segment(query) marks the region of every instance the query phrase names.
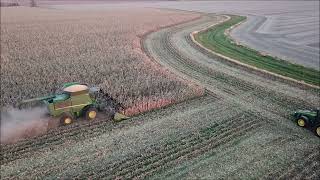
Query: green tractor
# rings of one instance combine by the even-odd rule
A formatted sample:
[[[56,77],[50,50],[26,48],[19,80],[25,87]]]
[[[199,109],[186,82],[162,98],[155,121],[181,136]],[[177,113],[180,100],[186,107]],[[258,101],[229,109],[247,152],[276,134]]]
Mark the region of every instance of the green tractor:
[[[319,137],[320,137],[320,110],[318,109],[316,110],[300,110],[294,113],[294,117],[296,122],[298,126],[310,129]]]
[[[47,106],[48,112],[52,117],[60,117],[60,125],[67,125],[72,123],[76,118],[83,117],[90,121],[95,120],[99,111],[103,111],[105,104],[103,103],[99,103],[96,97],[98,92],[98,88],[90,88],[86,85],[74,82],[69,83],[65,83],[60,90],[61,92],[49,96],[36,98],[31,99],[22,101],[21,105],[32,102],[42,101]],[[127,119],[128,117],[113,110],[112,115],[113,119],[118,120]]]

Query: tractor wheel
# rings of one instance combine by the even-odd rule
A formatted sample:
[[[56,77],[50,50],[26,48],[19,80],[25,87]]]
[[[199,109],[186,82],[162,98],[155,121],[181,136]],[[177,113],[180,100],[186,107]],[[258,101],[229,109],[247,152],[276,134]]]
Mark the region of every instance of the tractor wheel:
[[[300,118],[296,120],[297,125],[301,127],[306,127],[307,126],[307,122],[306,118],[302,117],[300,117]]]
[[[314,130],[314,132],[319,138],[320,136],[320,125],[317,125]]]
[[[72,123],[74,119],[74,117],[69,113],[64,113],[60,119],[60,124],[63,125],[68,125]]]
[[[97,109],[93,107],[91,107],[87,109],[85,113],[85,117],[88,121],[89,119],[90,121],[95,119],[97,115]]]

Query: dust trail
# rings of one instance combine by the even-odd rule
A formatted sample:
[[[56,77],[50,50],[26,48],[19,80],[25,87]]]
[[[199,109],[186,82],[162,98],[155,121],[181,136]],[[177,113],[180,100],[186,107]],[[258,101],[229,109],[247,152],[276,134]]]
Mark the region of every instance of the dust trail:
[[[46,115],[47,111],[46,108],[40,107],[36,107],[38,108],[24,109],[21,110],[12,108],[11,109],[1,110],[1,139],[0,137],[1,144],[13,143],[19,140],[43,134],[47,131],[48,123],[50,118]]]

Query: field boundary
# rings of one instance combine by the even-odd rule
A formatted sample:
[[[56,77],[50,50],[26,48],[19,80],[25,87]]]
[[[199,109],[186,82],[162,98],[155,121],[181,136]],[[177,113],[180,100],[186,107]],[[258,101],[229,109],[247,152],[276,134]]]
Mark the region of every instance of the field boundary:
[[[148,31],[143,34],[143,35],[139,37],[140,39],[140,48],[143,53],[154,63],[162,67],[163,69],[168,70],[172,73],[176,75],[177,74],[168,68],[169,67],[164,66],[156,60],[155,59],[145,48],[144,43],[147,37],[147,36],[160,30],[172,27],[183,24],[198,20],[202,18],[206,14],[202,13],[198,13],[199,15],[198,17],[194,18],[171,25],[161,27],[157,29]],[[203,88],[204,89],[204,93],[202,96],[206,95],[208,92],[207,88],[203,87],[201,84],[194,81],[190,79],[179,75],[180,76],[175,76],[178,78],[195,84]],[[157,9],[162,9],[175,11],[179,11],[192,13],[193,12],[194,14],[194,11],[188,11],[176,9],[160,8],[154,8]],[[202,97],[200,96],[197,96],[194,98],[198,97]],[[177,103],[179,103],[178,101]]]
[[[196,40],[195,37],[198,33],[201,33],[207,31],[214,26],[215,26],[218,24],[223,23],[231,19],[231,17],[227,15],[222,15],[225,16],[227,18],[221,22],[213,24],[212,25],[205,28],[197,31],[193,31],[190,35],[191,39],[196,45],[210,53],[212,53],[212,54],[222,58],[222,59],[230,62],[233,64],[247,68],[267,75],[282,79],[283,80],[296,83],[304,86],[316,89],[320,89],[320,86],[318,86],[304,82],[304,81],[297,80],[290,77],[285,76],[275,73],[262,69],[256,67],[239,61],[216,52],[206,47]],[[234,28],[247,21],[242,21],[232,26],[225,30],[225,34],[227,32],[229,32]]]
[[[176,12],[177,11],[178,11],[196,14],[198,15],[197,17],[186,20],[176,23],[170,25],[162,26],[152,30],[150,30],[146,32],[139,36],[138,35],[139,41],[140,49],[142,53],[148,57],[150,61],[156,65],[157,65],[165,70],[169,70],[167,68],[163,66],[159,63],[148,53],[147,52],[144,47],[144,42],[147,36],[152,33],[168,28],[187,23],[195,21],[200,19],[203,17],[203,13],[191,11],[180,10],[176,9],[162,8],[150,8],[152,9],[156,9]],[[192,96],[192,97],[181,99],[183,100],[173,102],[167,105],[157,108],[148,111],[142,112],[136,115],[130,117],[132,117],[137,116],[168,107],[190,100],[191,100],[202,97],[207,95],[208,93],[207,89],[201,85],[189,79],[181,77],[182,76],[176,76],[177,79],[181,81],[188,81],[186,82],[192,83],[200,87],[203,91],[201,94]],[[176,74],[171,71],[168,72],[174,75]]]

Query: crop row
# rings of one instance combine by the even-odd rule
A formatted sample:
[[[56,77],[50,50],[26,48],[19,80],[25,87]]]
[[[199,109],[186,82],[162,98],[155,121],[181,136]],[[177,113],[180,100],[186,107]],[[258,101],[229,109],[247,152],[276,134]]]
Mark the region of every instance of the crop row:
[[[86,135],[96,136],[95,135],[101,134],[111,129],[112,125],[111,121],[106,121],[102,119],[98,119],[94,122],[88,123],[75,123],[71,125],[62,127],[50,131],[43,135],[39,136],[29,139],[22,140],[15,144],[2,145],[1,156],[1,163],[7,163],[16,159],[22,158],[28,155],[30,152],[55,145],[61,144],[66,140],[70,140],[74,137],[84,133],[84,131]],[[96,130],[99,129],[99,131]]]
[[[184,65],[184,68],[181,68],[169,60],[171,58],[166,58],[168,63],[173,66],[176,67],[183,72],[187,74],[191,74],[193,78],[201,77],[203,78],[199,80],[209,84],[232,96],[248,99],[248,97],[259,98],[260,102],[267,104],[272,104],[275,108],[267,109],[278,115],[288,117],[287,112],[292,112],[298,108],[314,108],[314,105],[311,104],[306,100],[302,98],[297,98],[283,93],[271,88],[267,88],[263,86],[258,84],[254,84],[241,78],[221,71],[222,70],[213,69],[209,67],[190,59],[182,54],[177,48],[174,42],[170,39],[173,35],[182,29],[177,28],[169,32],[166,32],[161,42],[163,48],[165,48],[168,53],[170,53],[169,57],[174,57],[174,61],[178,62]],[[203,49],[195,45],[187,33],[184,37],[191,47],[193,47],[202,52]],[[227,61],[221,60],[221,58],[216,56],[211,53],[203,52],[206,55],[216,60],[216,59],[224,63],[228,63]],[[217,86],[217,82],[222,84]],[[263,76],[265,74],[259,74]],[[204,79],[205,76],[208,79]]]
[[[320,172],[318,171],[320,167],[320,152],[316,150],[312,151],[308,151],[304,153],[302,157],[298,157],[300,158],[294,160],[289,167],[284,170],[276,171],[269,174],[268,174],[262,178],[264,179],[273,179],[276,177],[279,179],[283,180],[288,179],[316,179],[320,176]]]
[[[145,178],[159,171],[172,166],[176,161],[187,158],[188,159],[193,158],[212,150],[217,147],[239,138],[247,132],[261,125],[263,122],[259,121],[256,116],[255,116],[250,113],[244,113],[235,117],[231,117],[227,120],[218,124],[215,124],[210,127],[203,129],[196,133],[185,136],[177,136],[174,140],[163,143],[153,145],[148,149],[131,156],[110,164],[105,164],[98,169],[91,169],[87,171],[87,174],[80,174],[79,177],[88,176],[95,178],[109,178],[113,179],[118,178]]]
[[[231,75],[225,72],[221,72],[215,69],[213,70],[206,66],[202,66],[190,60],[185,62],[191,64],[196,67],[202,67],[200,68],[195,68],[192,70],[203,69],[208,69],[202,74],[206,75],[206,73],[216,80],[225,84],[223,86],[230,90],[222,90],[228,93],[231,89],[237,93],[233,95],[239,97],[243,96],[244,98],[251,97],[257,98],[265,104],[273,104],[274,110],[273,108],[267,109],[280,116],[284,116],[287,118],[289,117],[287,113],[292,112],[297,109],[301,108],[305,108],[310,109],[315,108],[314,104],[310,103],[309,101],[304,98],[299,97],[297,98],[296,94],[292,94],[279,91],[272,87],[267,89],[264,85],[257,83],[252,83],[249,79],[245,80],[241,78],[234,75]],[[227,64],[230,63],[221,58],[206,51],[195,44],[191,39],[190,35],[188,34],[184,37],[191,47],[193,47],[209,57],[213,58],[213,59]],[[265,77],[269,79],[274,79],[276,78],[266,74],[253,71],[244,67],[239,66],[235,64],[229,64],[231,66],[235,66],[238,68],[244,68],[244,70],[249,71],[260,76]],[[313,90],[315,95],[319,95],[319,90]],[[282,81],[280,78],[276,80]],[[175,47],[173,44],[171,47]],[[219,78],[223,76],[225,78]],[[178,50],[175,51],[178,52]],[[291,82],[285,82],[290,83]]]
[[[202,55],[194,52],[189,54],[185,50],[185,54],[181,53],[180,45],[187,48],[185,43],[181,43],[181,40],[177,41],[175,40],[182,37],[181,32],[186,31],[175,27],[150,35],[149,41],[146,41],[145,48],[149,54],[159,57],[158,61],[169,66],[209,87],[211,92],[215,92],[220,95],[225,92],[226,97],[230,97],[230,99],[239,102],[241,107],[250,107],[250,106],[260,112],[260,110],[265,110],[268,115],[272,115],[272,121],[278,124],[279,122],[278,116],[286,119],[290,117],[290,113],[299,108],[314,108],[318,103],[314,100],[318,99],[318,91],[312,92],[313,90],[304,89],[304,86],[292,85],[281,80],[272,81],[274,78],[261,73],[253,72],[249,69],[245,69],[246,71],[238,71],[238,66],[228,62],[207,52],[202,54],[208,55],[206,60]],[[193,44],[188,32],[184,36],[184,37],[191,47],[202,52],[203,49]],[[279,139],[279,142],[293,141],[293,139],[284,138],[283,140]],[[205,63],[208,61],[212,61],[213,66],[210,66],[211,63]],[[221,64],[231,65],[226,68]],[[157,39],[161,39],[161,43],[157,43]],[[190,25],[190,30],[191,28],[198,25]],[[153,50],[154,48],[160,51],[160,52]],[[309,93],[311,98],[307,97]],[[175,35],[175,39],[171,37]],[[262,82],[258,82],[260,78]],[[258,80],[255,79],[256,76]],[[282,91],[287,89],[287,91]],[[269,118],[265,116],[264,118]]]
[[[141,51],[139,37],[147,32],[161,27],[183,22],[199,16],[195,14],[158,10],[137,9],[129,11],[115,10],[104,12],[85,13],[77,12],[64,12],[33,8],[20,7],[22,8],[7,8],[3,10],[1,18],[1,108],[18,104],[21,100],[55,93],[62,83],[73,81],[85,83],[91,86],[99,86],[102,90],[122,104],[125,109],[129,109],[131,114],[142,112],[196,96],[200,95],[204,92],[200,87],[179,78],[154,63]],[[131,17],[140,21],[130,21]]]
[[[289,168],[287,172],[283,173],[282,177],[281,175],[280,178],[281,179],[304,179],[310,176],[314,176],[314,175],[319,177],[320,176],[320,172],[318,171],[320,166],[320,152],[316,150],[315,151],[305,155],[303,159],[304,159],[302,163],[301,162],[296,165]]]
[[[250,96],[255,96],[253,97],[258,98],[268,104],[270,103],[277,106],[285,111],[289,110],[292,111],[296,110],[298,108],[307,108],[311,109],[315,107],[306,100],[302,98],[298,98],[290,96],[282,92],[277,91],[271,88],[267,88],[261,85],[252,83],[244,80],[235,76],[228,75],[226,73],[224,74],[225,80],[220,82],[226,83],[238,91],[238,96],[242,94],[250,94]],[[186,35],[185,38],[189,44],[191,46],[195,48],[203,53],[208,56],[223,63],[225,63],[231,66],[235,66],[238,68],[244,68],[244,70],[249,70],[244,67],[239,66],[235,64],[229,64],[229,62],[220,57],[217,56],[201,48],[195,44],[191,39],[189,35]],[[251,73],[256,73],[260,76],[272,79],[276,78],[269,75],[257,72],[250,70]],[[279,115],[283,116],[284,112],[279,110],[272,111]],[[222,80],[221,78],[217,78],[214,74],[210,73],[211,77],[213,77],[217,80]],[[208,74],[210,68],[204,66],[200,69],[206,68]],[[319,94],[320,90],[315,90],[315,94]],[[193,61],[188,61],[189,65]],[[199,66],[199,64],[194,64],[194,66]],[[278,80],[282,81],[279,78]],[[219,75],[220,77],[223,75]]]
[[[81,139],[85,139],[98,136],[111,130],[120,129],[129,125],[129,126],[133,124],[137,121],[143,120],[140,116],[134,117],[126,121],[121,123],[111,122],[110,120],[106,120],[106,118],[103,114],[99,114],[99,118],[94,121],[89,123],[85,121],[77,122],[67,126],[63,126],[49,131],[45,134],[33,138],[22,140],[14,144],[3,144],[1,151],[1,163],[7,163],[11,161],[25,157],[29,154],[41,149],[50,147],[64,143],[67,140],[71,140],[80,141]],[[219,113],[225,109],[225,106],[220,106],[214,110],[210,112],[210,114]],[[204,96],[209,98],[210,102],[220,99],[213,94],[211,92],[210,95]],[[191,104],[193,101],[197,101],[197,99],[192,100],[188,100]],[[175,107],[168,107],[169,109]]]
[[[162,46],[166,49],[166,51],[170,53],[171,58],[175,58],[173,59],[181,64],[182,64],[189,69],[191,70],[189,71],[185,69],[179,69],[188,74],[191,72],[195,72],[200,74],[203,76],[210,76],[209,78],[228,85],[227,87],[225,86],[216,86],[216,88],[220,89],[233,96],[240,95],[241,91],[248,92],[252,91],[255,87],[249,83],[247,83],[242,80],[235,77],[233,77],[225,73],[216,71],[208,67],[194,61],[182,55],[178,49],[173,45],[171,40],[170,39],[171,35],[175,32],[169,32],[171,33],[166,33],[162,40],[161,41]],[[232,88],[236,86],[236,89]]]

